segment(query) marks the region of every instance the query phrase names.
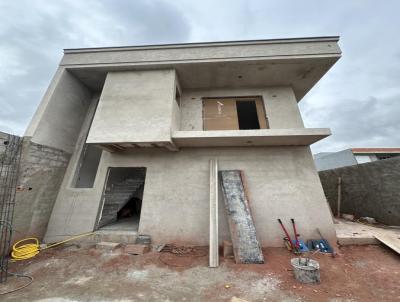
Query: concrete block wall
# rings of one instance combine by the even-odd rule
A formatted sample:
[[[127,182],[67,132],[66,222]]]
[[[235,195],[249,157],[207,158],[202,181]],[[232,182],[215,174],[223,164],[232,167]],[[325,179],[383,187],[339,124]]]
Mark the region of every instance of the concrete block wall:
[[[12,241],[16,241],[20,239],[33,236],[42,239],[47,228],[48,221],[69,160],[69,154],[61,150],[33,143],[30,139],[25,137],[22,141],[21,149],[15,151],[20,153],[15,156],[20,156],[20,165],[11,167],[18,176],[17,185],[18,189],[15,196],[15,204],[13,222],[13,231]],[[4,141],[10,141],[12,136],[4,133],[0,133],[0,155],[1,163],[6,163],[8,159],[1,157],[6,155]],[[0,184],[4,185],[2,177],[7,176],[2,174],[0,180]],[[2,172],[7,171],[3,166]],[[0,198],[2,189],[0,187]]]
[[[353,214],[358,217],[365,216],[373,217],[379,222],[390,225],[400,225],[400,158],[392,158],[368,163],[334,169],[330,170],[320,171],[319,174],[326,197],[335,215],[337,211],[337,187],[338,177],[342,177],[341,213]]]
[[[31,142],[29,138],[24,138],[22,147],[22,151],[20,165],[20,173],[18,183],[20,189],[16,195],[16,199],[14,219],[14,228],[16,231],[14,234],[14,240],[32,236],[42,239],[45,233],[52,209],[69,161],[70,154],[61,150],[41,145]]]
[[[20,154],[18,146],[21,141],[21,137],[1,132],[0,133],[0,203],[6,200],[3,194],[10,192],[7,190],[11,180],[11,176],[16,174],[8,174],[11,173],[18,173],[17,168],[18,170],[18,158]]]

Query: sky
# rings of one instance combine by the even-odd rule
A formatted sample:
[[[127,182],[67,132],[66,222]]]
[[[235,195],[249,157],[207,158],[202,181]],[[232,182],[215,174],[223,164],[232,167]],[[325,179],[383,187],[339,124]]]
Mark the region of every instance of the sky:
[[[65,48],[116,46],[192,42],[284,38],[339,35],[343,56],[300,102],[300,109],[306,127],[331,128],[332,136],[313,145],[312,152],[336,151],[352,147],[400,147],[400,16],[400,1],[379,1],[359,0],[325,1],[317,0],[287,1],[283,0],[239,1],[212,0],[192,1],[85,0],[34,1],[0,0],[0,131],[22,136],[56,70]]]

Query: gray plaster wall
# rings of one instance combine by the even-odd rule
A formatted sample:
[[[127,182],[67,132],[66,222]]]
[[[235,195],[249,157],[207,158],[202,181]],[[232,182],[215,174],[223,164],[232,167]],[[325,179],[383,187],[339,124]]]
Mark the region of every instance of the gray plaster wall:
[[[320,228],[328,239],[335,240],[335,235],[329,209],[308,147],[239,147],[235,148],[184,148],[177,152],[172,152],[161,149],[149,148],[117,153],[103,152],[93,189],[76,189],[70,188],[67,180],[73,169],[67,172],[49,223],[45,239],[47,242],[59,240],[68,236],[94,230],[101,202],[101,198],[108,167],[146,167],[147,170],[139,232],[151,235],[154,242],[175,242],[208,245],[209,209],[209,160],[215,158],[219,160],[219,169],[240,169],[244,171],[247,181],[250,198],[250,204],[260,241],[263,246],[282,246],[282,232],[276,219],[281,217],[287,224],[293,217],[297,221],[300,233],[304,239],[317,237],[316,228]],[[220,231],[220,240],[230,238],[221,198],[219,211]]]
[[[62,150],[69,153],[73,152],[78,135],[80,131],[83,120],[85,118],[92,95],[91,91],[83,84],[65,69],[59,69],[56,74],[52,82],[31,122],[26,132],[26,136],[30,136],[34,143]]]
[[[292,87],[266,87],[264,88],[230,89],[196,90],[184,90],[181,100],[181,131],[196,131],[203,130],[202,111],[203,111],[202,102],[202,98],[207,97],[257,96],[262,96],[264,101],[265,109],[270,128],[275,129],[305,128],[304,126],[296,99]]]
[[[400,158],[392,158],[373,162],[318,172],[324,189],[325,194],[333,212],[336,214],[337,210],[337,187],[338,177],[342,177],[341,213],[353,214],[357,217],[367,216],[373,217],[379,222],[390,225],[400,225]]]
[[[173,120],[176,75],[174,70],[155,70],[153,71],[140,71],[112,72],[108,73],[100,99],[98,107],[87,139],[87,143],[149,142],[171,142],[171,131]]]
[[[357,161],[351,149],[347,149],[342,151],[336,152],[331,152],[324,154],[316,154],[314,157],[315,164],[318,171],[333,169],[353,165],[357,165]]]

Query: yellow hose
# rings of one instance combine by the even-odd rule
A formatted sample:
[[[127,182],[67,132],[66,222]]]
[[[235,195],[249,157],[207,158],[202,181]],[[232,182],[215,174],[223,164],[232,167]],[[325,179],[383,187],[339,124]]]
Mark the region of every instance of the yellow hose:
[[[32,258],[38,254],[42,250],[50,248],[79,238],[93,234],[95,232],[91,232],[87,233],[84,233],[56,243],[54,243],[40,249],[39,239],[33,237],[20,240],[13,245],[11,255],[14,261],[24,260]],[[28,242],[30,243],[23,243]]]
[[[27,238],[19,241],[14,244],[13,246],[11,255],[13,260],[23,260],[31,258],[35,256],[40,252],[40,248],[38,239],[33,237],[31,238]],[[24,244],[20,244],[24,242],[29,242],[27,241],[32,241],[32,242]]]

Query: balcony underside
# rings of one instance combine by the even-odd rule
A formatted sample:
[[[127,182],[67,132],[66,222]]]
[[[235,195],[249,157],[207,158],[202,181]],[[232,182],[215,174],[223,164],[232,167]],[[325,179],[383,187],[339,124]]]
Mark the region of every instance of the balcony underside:
[[[257,146],[308,146],[332,134],[328,128],[300,128],[296,129],[274,129],[252,130],[234,130],[212,131],[177,131],[172,134],[172,142],[118,142],[95,144],[109,152],[117,152],[124,151],[128,149],[139,148],[164,148],[170,151],[177,151],[181,148],[190,147],[234,147]]]
[[[174,132],[172,137],[173,141],[178,148],[183,147],[226,147],[249,146],[308,146],[332,134],[328,128],[300,128],[298,129],[275,129],[253,130],[238,130],[210,131],[178,131]]]

